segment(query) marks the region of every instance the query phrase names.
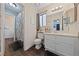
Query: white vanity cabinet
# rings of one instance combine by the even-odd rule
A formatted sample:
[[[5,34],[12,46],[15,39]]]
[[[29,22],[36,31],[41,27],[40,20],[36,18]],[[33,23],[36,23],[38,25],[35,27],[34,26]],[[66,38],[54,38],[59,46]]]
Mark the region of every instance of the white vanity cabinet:
[[[45,50],[46,50],[50,51],[59,55],[72,56],[79,56],[79,41],[78,37],[70,36],[59,35],[49,34],[45,34],[45,42],[44,40],[45,46]]]

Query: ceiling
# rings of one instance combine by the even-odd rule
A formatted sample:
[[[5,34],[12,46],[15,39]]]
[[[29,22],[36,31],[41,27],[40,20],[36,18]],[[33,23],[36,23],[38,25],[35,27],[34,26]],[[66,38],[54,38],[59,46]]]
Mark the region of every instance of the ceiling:
[[[39,9],[45,7],[50,4],[52,3],[34,3],[34,6]]]
[[[7,3],[6,2],[5,7],[6,12],[9,12],[15,14],[13,15],[17,15],[20,11],[21,13],[22,7],[22,5],[17,3],[16,2],[17,7],[16,8],[9,5],[11,4]],[[36,7],[38,9],[45,7],[51,3],[33,3],[34,7]]]

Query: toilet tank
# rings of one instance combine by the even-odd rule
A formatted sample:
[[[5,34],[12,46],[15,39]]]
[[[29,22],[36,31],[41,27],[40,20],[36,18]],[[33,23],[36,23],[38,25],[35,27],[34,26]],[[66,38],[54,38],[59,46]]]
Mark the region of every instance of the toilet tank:
[[[43,32],[38,32],[38,38],[40,39],[44,39],[44,37]]]

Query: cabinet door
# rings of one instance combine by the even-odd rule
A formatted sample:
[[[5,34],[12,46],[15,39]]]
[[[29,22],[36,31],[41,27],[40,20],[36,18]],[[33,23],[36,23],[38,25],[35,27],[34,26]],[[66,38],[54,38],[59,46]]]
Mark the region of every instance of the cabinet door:
[[[74,51],[73,46],[72,46],[68,44],[60,43],[56,43],[56,52],[57,52],[63,55],[68,55],[69,56],[74,54]]]
[[[72,48],[74,48],[72,36],[71,38],[69,37],[56,36],[56,52],[57,52],[63,55],[73,55],[74,53],[74,49]]]
[[[50,35],[46,35],[45,38],[45,43],[44,41],[45,45],[45,49],[46,47],[47,49],[55,51],[55,37],[54,36],[50,37],[48,36]]]

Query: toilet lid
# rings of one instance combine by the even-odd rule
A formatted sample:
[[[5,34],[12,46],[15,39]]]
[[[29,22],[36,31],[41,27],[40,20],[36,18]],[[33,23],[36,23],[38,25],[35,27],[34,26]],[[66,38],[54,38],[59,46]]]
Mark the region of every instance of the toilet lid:
[[[35,42],[40,42],[42,40],[40,39],[36,39]]]

